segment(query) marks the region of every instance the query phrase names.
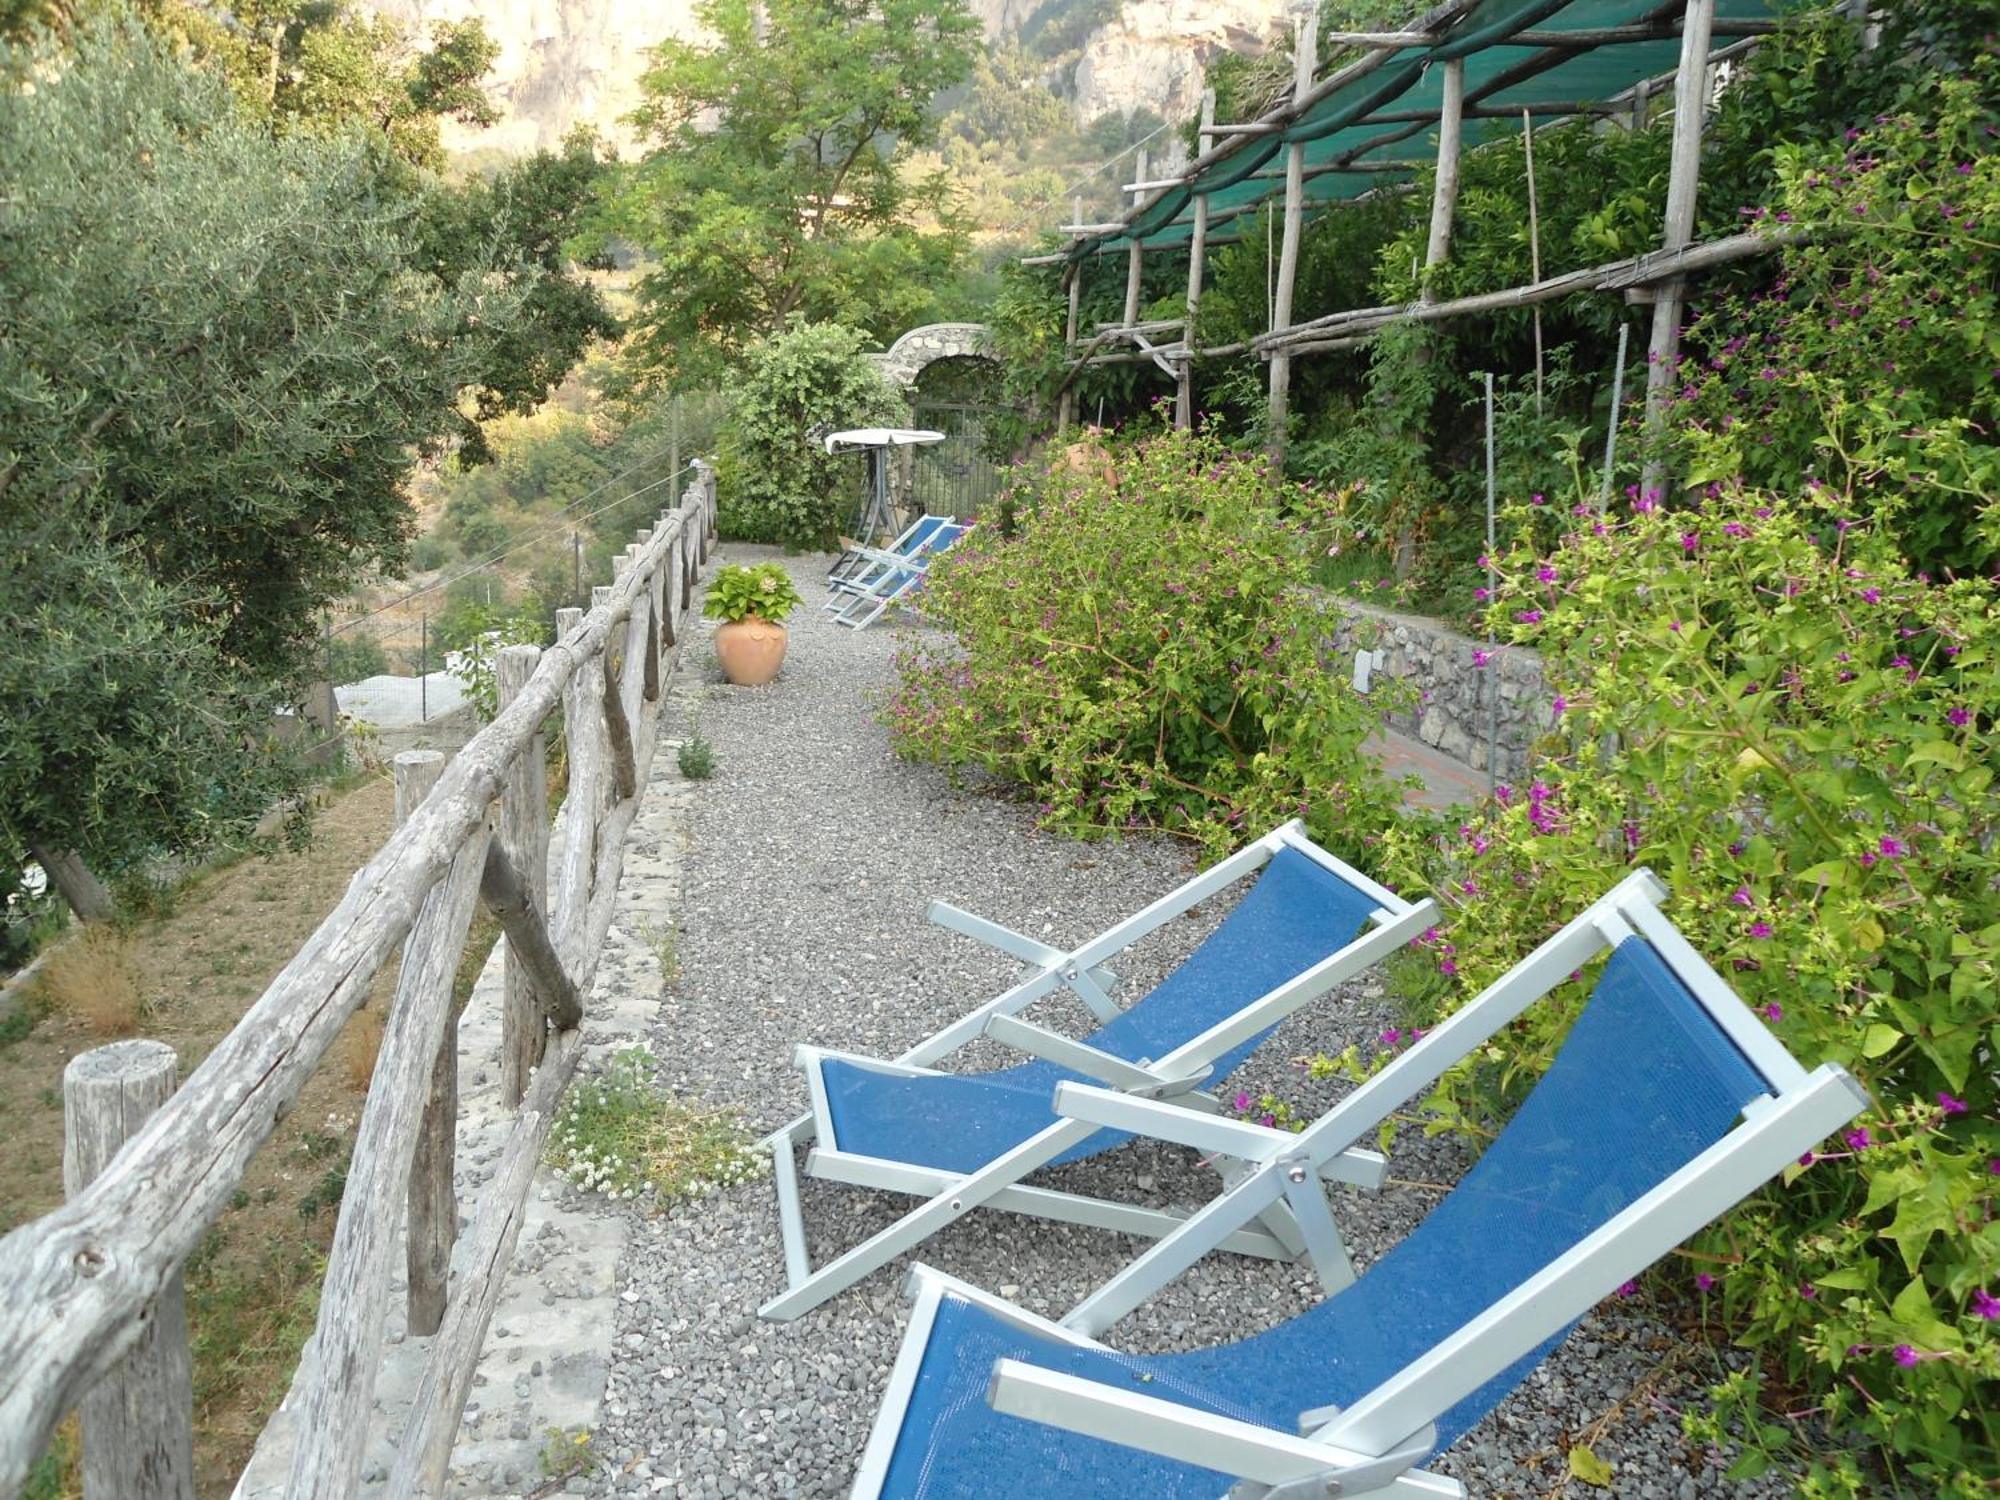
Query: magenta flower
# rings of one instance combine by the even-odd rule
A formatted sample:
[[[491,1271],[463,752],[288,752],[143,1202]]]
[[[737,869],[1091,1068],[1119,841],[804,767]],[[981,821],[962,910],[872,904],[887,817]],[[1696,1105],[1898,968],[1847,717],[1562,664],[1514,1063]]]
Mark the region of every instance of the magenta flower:
[[[1569,705],[1565,696],[1559,694],[1552,700],[1552,717],[1560,717],[1567,709]]]
[[[1817,1159],[1816,1152],[1809,1150],[1800,1155],[1799,1162],[1800,1167],[1811,1167]],[[1996,1170],[2000,1170],[2000,1163],[1996,1163]]]
[[[1806,1300],[1814,1300],[1817,1296],[1817,1289],[1810,1283],[1802,1283],[1799,1289],[1799,1295]]]
[[[1250,1096],[1245,1092],[1239,1092],[1232,1102],[1234,1107],[1239,1113],[1247,1111],[1250,1105]]]
[[[1629,1280],[1620,1285],[1616,1290],[1616,1295],[1622,1298],[1628,1298],[1634,1295],[1637,1290],[1636,1282]]]
[[[1382,1033],[1380,1039],[1383,1045],[1393,1048],[1398,1045],[1401,1039],[1401,1031],[1397,1028],[1390,1028]]]
[[[1861,591],[1861,597],[1870,604],[1878,604],[1881,600],[1881,590],[1871,587]]]
[[[1703,1271],[1696,1276],[1695,1283],[1698,1289],[1704,1293],[1712,1290],[1715,1285],[1715,1277]]]
[[[1770,923],[1760,919],[1750,925],[1748,931],[1751,938],[1760,940],[1767,939],[1773,936],[1774,930]]]
[[[1266,1127],[1274,1127],[1276,1123],[1275,1114],[1267,1112],[1260,1117],[1259,1123]]]
[[[1884,835],[1879,839],[1878,848],[1882,857],[1890,859],[1900,859],[1906,854],[1906,847],[1901,841],[1893,837]]]
[[[1919,1364],[1919,1355],[1909,1344],[1900,1344],[1895,1347],[1892,1357],[1898,1365],[1907,1368],[1911,1368]]]
[[[1537,569],[1537,579],[1544,583],[1553,583],[1557,581],[1559,576],[1557,569],[1548,564],[1543,564]]]
[[[1968,1106],[1964,1101],[1955,1097],[1944,1091],[1939,1091],[1936,1096],[1937,1102],[1943,1113],[1947,1116],[1962,1114],[1967,1112]]]
[[[1844,1138],[1848,1146],[1853,1150],[1857,1152],[1867,1149],[1871,1146],[1872,1142],[1870,1134],[1867,1128],[1863,1126],[1847,1131]]]
[[[1543,613],[1538,609],[1531,608],[1522,610],[1516,613],[1515,618],[1519,623],[1530,624],[1540,623]]]
[[[1946,715],[1948,722],[1957,727],[1962,727],[1969,723],[1971,715],[1969,710],[1962,706],[1955,706],[1947,710]]]
[[[2000,1299],[1995,1298],[1982,1288],[1973,1290],[1970,1310],[1977,1316],[1988,1321],[2000,1320]]]
[[[1740,886],[1731,893],[1730,900],[1739,906],[1748,907],[1754,906],[1754,898],[1748,887]]]
[[[1699,534],[1690,532],[1681,535],[1680,542],[1683,552],[1691,554],[1697,550],[1699,543]]]
[[[1486,666],[1491,659],[1492,653],[1486,650],[1475,648],[1472,654],[1472,664],[1476,669]]]
[[[1438,967],[1439,972],[1447,976],[1454,976],[1458,971],[1454,960],[1448,957],[1440,959]]]

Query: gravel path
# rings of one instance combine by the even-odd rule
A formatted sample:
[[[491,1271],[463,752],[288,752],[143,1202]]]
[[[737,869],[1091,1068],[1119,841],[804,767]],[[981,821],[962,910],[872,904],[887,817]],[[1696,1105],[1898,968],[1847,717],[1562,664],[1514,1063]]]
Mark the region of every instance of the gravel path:
[[[716,748],[717,773],[693,795],[678,944],[680,976],[664,998],[652,1041],[668,1085],[698,1102],[737,1107],[759,1130],[777,1126],[804,1106],[804,1088],[789,1054],[799,1040],[891,1056],[1019,976],[1019,967],[922,919],[927,899],[942,898],[1063,946],[1082,941],[1191,873],[1185,852],[1161,841],[1084,845],[1036,832],[1020,806],[953,790],[939,773],[896,761],[872,710],[890,685],[897,628],[835,630],[817,609],[825,558],[789,561],[809,605],[793,617],[791,653],[781,679],[760,691],[721,686],[706,636],[693,642],[685,668],[698,683],[699,728]],[[887,1268],[790,1325],[760,1324],[754,1309],[784,1283],[772,1187],[759,1180],[636,1222],[624,1263],[605,1413],[594,1444],[606,1467],[573,1493],[708,1495],[844,1495],[903,1332],[902,1265]],[[1790,1488],[1781,1477],[1734,1485],[1719,1478],[1723,1457],[1690,1448],[1675,1413],[1718,1374],[1718,1352],[1683,1343],[1637,1299],[1602,1308],[1503,1406],[1435,1466],[1460,1476],[1474,1496],[1603,1495],[1567,1478],[1566,1448],[1581,1437],[1614,1466],[1619,1497],[1778,1496]],[[920,1259],[1057,1317],[1135,1254],[1134,1243],[1109,1233],[976,1213],[921,1248]],[[1114,1331],[1120,1347],[1153,1351],[1208,1344],[1271,1325],[1312,1302],[1316,1283],[1297,1267],[1216,1255]],[[1316,1110],[1334,1086],[1308,1084],[1294,1060],[1375,1037],[1391,1015],[1373,976],[1292,1021],[1227,1086],[1278,1090]],[[1344,1188],[1337,1210],[1363,1262],[1407,1231],[1464,1162],[1458,1147],[1408,1131],[1395,1146],[1390,1189],[1369,1198]],[[1049,1182],[1161,1205],[1203,1202],[1215,1180],[1178,1149],[1139,1144],[1047,1175]],[[809,1180],[801,1186],[815,1265],[890,1222],[909,1201]],[[1138,994],[1220,915],[1205,910],[1119,963],[1122,993]],[[770,554],[731,545],[725,562]],[[1038,1013],[1067,1026],[1075,1017],[1059,1008]]]

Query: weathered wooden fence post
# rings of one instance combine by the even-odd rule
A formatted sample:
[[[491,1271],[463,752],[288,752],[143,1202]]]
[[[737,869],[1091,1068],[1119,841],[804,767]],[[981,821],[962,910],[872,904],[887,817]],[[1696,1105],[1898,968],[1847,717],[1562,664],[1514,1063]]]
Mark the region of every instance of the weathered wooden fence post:
[[[547,910],[548,815],[543,737],[538,731],[509,767],[502,792],[499,841],[513,867],[522,874],[539,913]],[[508,1109],[519,1105],[529,1075],[542,1058],[547,1036],[542,1009],[534,995],[529,969],[510,941],[506,955],[501,1068],[502,1098]],[[500,649],[496,666],[500,709],[504,710],[524,688],[540,660],[540,647],[517,645]]]
[[[1271,327],[1275,331],[1290,326],[1304,211],[1304,142],[1292,141],[1286,147],[1286,185],[1281,249],[1273,299]],[[1291,354],[1281,347],[1271,355],[1268,378],[1266,450],[1274,472],[1283,473],[1288,437]],[[1295,40],[1293,95],[1294,106],[1302,110],[1317,70],[1318,6],[1299,22]]]
[[[446,1023],[433,1065],[407,1191],[407,1324],[410,1335],[429,1336],[437,1331],[445,1312],[449,1261],[457,1230],[457,1205],[454,1185],[457,1108],[457,1012],[455,1006]],[[394,757],[397,825],[407,821],[441,776],[446,758],[438,751],[411,750]]]
[[[125,1357],[80,1403],[83,1434],[82,1475],[85,1500],[193,1500],[192,1381],[182,1277],[176,1272],[140,1318],[148,1327]],[[65,1145],[63,1166],[65,1194],[72,1198],[97,1177],[121,1147],[175,1091],[178,1057],[170,1046],[153,1040],[128,1040],[93,1049],[72,1059],[64,1071]]]

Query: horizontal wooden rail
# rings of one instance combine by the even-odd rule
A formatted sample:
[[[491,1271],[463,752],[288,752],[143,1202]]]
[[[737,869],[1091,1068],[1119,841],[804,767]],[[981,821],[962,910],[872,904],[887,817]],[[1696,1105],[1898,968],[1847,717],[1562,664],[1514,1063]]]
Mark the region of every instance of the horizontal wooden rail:
[[[639,775],[613,789],[593,758],[614,702],[630,735],[656,701],[660,666],[636,658],[659,647],[663,603],[686,609],[716,521],[713,473],[703,468],[684,501],[630,552],[599,604],[566,624],[497,714],[456,756],[423,799],[352,880],[339,903],[235,1027],[89,1183],[61,1208],[0,1238],[0,1495],[15,1497],[56,1424],[142,1337],[153,1305],[240,1184],[249,1161],[287,1111],[397,944],[410,939],[390,1025],[362,1119],[326,1281],[311,1372],[302,1372],[291,1497],[352,1495],[370,1414],[396,1205],[416,1185],[410,1172],[450,1031],[450,978],[483,882],[539,1002],[535,1021],[559,1028],[529,1089],[504,1163],[483,1198],[473,1230],[520,1220],[520,1196],[581,1045],[575,1028],[610,918],[624,836],[636,814]],[[538,776],[541,725],[560,704],[566,709],[574,773],[560,826],[558,891],[548,920],[526,860],[547,861],[546,821],[496,861],[491,808],[524,769]],[[484,1327],[494,1288],[460,1284],[445,1313],[446,1333]],[[418,1415],[424,1429],[455,1433],[470,1368],[442,1382],[459,1400]],[[433,1359],[476,1359],[478,1337],[438,1340]],[[615,687],[599,659],[622,649]]]

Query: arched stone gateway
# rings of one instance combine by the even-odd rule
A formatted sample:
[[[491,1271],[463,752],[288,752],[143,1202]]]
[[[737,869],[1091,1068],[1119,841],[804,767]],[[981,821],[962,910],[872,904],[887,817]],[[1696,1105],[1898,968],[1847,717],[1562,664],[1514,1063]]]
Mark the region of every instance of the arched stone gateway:
[[[990,358],[983,347],[988,329],[982,324],[966,322],[927,325],[907,331],[883,354],[872,357],[888,382],[899,391],[906,391],[913,386],[924,367],[940,359],[973,357]]]

